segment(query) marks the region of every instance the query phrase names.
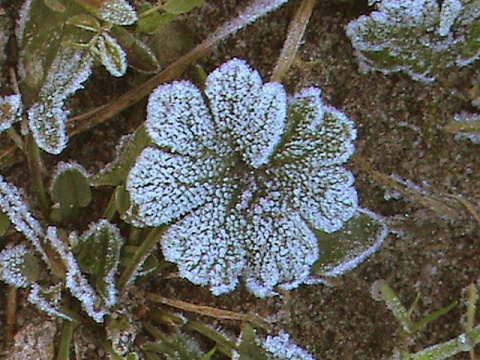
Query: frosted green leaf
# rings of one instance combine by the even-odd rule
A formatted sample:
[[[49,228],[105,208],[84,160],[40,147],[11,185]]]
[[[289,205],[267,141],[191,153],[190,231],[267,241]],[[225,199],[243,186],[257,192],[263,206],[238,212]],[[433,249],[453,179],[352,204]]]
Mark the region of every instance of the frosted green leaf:
[[[18,288],[26,288],[31,282],[25,274],[28,253],[25,245],[17,245],[19,246],[8,247],[0,252],[0,278],[7,283]]]
[[[49,263],[48,258],[41,244],[41,240],[44,236],[44,232],[39,222],[33,216],[26,205],[20,192],[16,187],[8,183],[0,175],[0,208],[2,212],[6,214],[14,225],[18,232],[22,233],[32,244],[35,248],[42,256],[45,261]]]
[[[0,97],[0,133],[7,130],[16,122],[20,121],[23,108],[21,97],[21,95],[9,95],[11,96]]]
[[[337,231],[357,210],[357,195],[353,185],[353,175],[341,166],[353,152],[353,144],[356,134],[353,124],[345,115],[321,102],[319,89],[307,89],[296,95],[289,101],[281,84],[263,84],[259,74],[242,61],[234,58],[208,76],[205,89],[206,103],[199,90],[189,83],[181,82],[161,86],[152,93],[147,110],[146,129],[154,144],[143,151],[128,175],[126,187],[130,195],[131,206],[128,212],[130,220],[135,226],[158,226],[173,223],[166,231],[161,242],[165,258],[177,264],[181,275],[196,284],[209,286],[212,292],[217,295],[233,290],[242,276],[250,292],[260,297],[274,295],[276,286],[291,289],[308,280],[312,264],[319,258],[320,250],[313,228],[326,233]]]
[[[66,146],[68,140],[66,129],[66,123],[68,115],[68,111],[64,110],[64,104],[67,98],[81,88],[84,81],[90,76],[93,63],[93,57],[84,49],[79,49],[66,45],[61,50],[54,60],[43,85],[40,91],[40,101],[32,105],[27,113],[29,127],[38,146],[44,150],[52,154],[59,154]]]
[[[78,3],[83,6],[94,15],[103,20],[116,25],[131,25],[137,21],[137,14],[133,7],[125,0],[77,0]]]
[[[120,258],[120,251],[123,244],[123,239],[118,228],[106,220],[101,220],[90,225],[89,229],[85,233],[81,235],[72,249],[73,253],[82,272],[89,274],[90,283],[102,299],[106,307],[111,307],[115,305],[117,301],[117,291],[115,281],[115,277],[118,269]]]
[[[29,302],[34,305],[41,310],[52,316],[61,318],[65,320],[72,321],[74,320],[71,317],[61,311],[60,310],[61,293],[63,288],[61,282],[46,289],[42,288],[38,283],[34,283],[31,285],[30,292],[28,298]]]
[[[127,56],[125,52],[122,48],[118,43],[115,38],[110,35],[105,31],[101,36],[99,36],[95,45],[96,51],[100,60],[102,64],[112,76],[119,77],[123,76],[125,74],[127,67]]]
[[[436,77],[448,67],[456,66],[463,67],[477,60],[480,55],[479,29],[480,25],[480,6],[478,0],[450,0],[442,1],[441,8],[436,0],[383,0],[375,4],[377,11],[372,12],[369,16],[364,15],[349,23],[347,27],[347,34],[355,47],[361,70],[365,72],[373,70],[377,70],[386,74],[399,71],[403,71],[407,73],[415,80],[426,82],[434,81]]]
[[[377,215],[367,210],[359,208],[356,214],[344,224],[343,228],[336,232],[331,234],[316,232],[322,252],[322,256],[312,267],[311,273],[319,279],[310,279],[307,283],[328,282],[328,277],[337,277],[342,275],[358,266],[362,263],[371,255],[378,250],[388,235],[388,230],[384,220]]]
[[[51,197],[55,204],[52,216],[56,221],[60,221],[74,214],[80,208],[86,207],[91,201],[92,197],[89,182],[90,175],[87,172],[80,164],[73,162],[68,163],[60,162],[56,167],[52,179],[50,189]]]
[[[67,270],[65,286],[70,290],[71,294],[79,300],[87,314],[97,322],[102,324],[104,316],[107,314],[111,304],[105,302],[103,298],[99,295],[89,283],[87,279],[82,273],[76,260],[71,251],[64,242],[57,237],[57,228],[53,227],[49,227],[47,230],[46,240],[51,244],[52,248],[56,251],[63,262]]]
[[[57,155],[57,154],[61,153],[66,146],[68,140],[66,132],[66,128],[67,112],[61,108],[55,107],[49,107],[49,104],[35,103],[28,111],[28,124],[37,145],[46,152]]]

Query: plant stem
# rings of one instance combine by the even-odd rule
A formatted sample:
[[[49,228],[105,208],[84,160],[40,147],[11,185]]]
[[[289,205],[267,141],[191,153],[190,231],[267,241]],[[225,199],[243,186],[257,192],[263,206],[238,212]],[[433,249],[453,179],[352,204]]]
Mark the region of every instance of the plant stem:
[[[70,349],[73,336],[73,333],[75,325],[75,321],[64,321],[63,326],[60,342],[57,356],[57,360],[70,360]]]
[[[303,1],[296,11],[292,20],[289,25],[287,36],[280,55],[278,59],[270,80],[273,82],[281,82],[282,78],[291,66],[295,58],[303,37],[307,25],[308,25],[316,0],[303,0]]]
[[[155,294],[150,294],[147,298],[151,301],[169,306],[186,311],[195,313],[219,319],[224,319],[242,321],[251,323],[258,327],[269,329],[271,327],[268,321],[256,315],[239,313],[208,306],[192,304],[181,300],[171,299]]]
[[[17,288],[13,286],[9,286],[8,289],[7,302],[6,307],[7,312],[6,317],[7,315],[6,324],[6,339],[7,345],[13,344],[15,331],[17,314]]]
[[[27,155],[29,171],[30,175],[33,180],[34,190],[35,191],[39,206],[46,220],[50,218],[50,203],[47,197],[42,175],[43,173],[43,164],[41,156],[40,151],[33,138],[30,133],[27,137]]]
[[[142,265],[145,260],[157,244],[162,234],[165,229],[165,226],[160,227],[152,228],[147,236],[140,246],[138,247],[137,251],[131,260],[122,273],[118,281],[118,290],[121,295],[129,283],[132,282],[138,270]]]

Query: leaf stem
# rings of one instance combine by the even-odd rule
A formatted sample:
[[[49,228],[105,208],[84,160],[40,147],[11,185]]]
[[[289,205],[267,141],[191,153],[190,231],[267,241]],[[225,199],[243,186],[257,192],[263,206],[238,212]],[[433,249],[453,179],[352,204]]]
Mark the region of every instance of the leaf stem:
[[[74,329],[76,324],[74,321],[64,321],[63,326],[59,347],[57,356],[57,360],[70,360],[70,349],[73,336]]]
[[[6,308],[7,312],[6,317],[7,317],[6,322],[6,339],[7,345],[13,344],[14,339],[15,329],[17,317],[17,288],[13,286],[9,286],[8,289],[7,301]]]
[[[270,81],[275,82],[281,82],[281,80],[291,66],[295,59],[298,50],[301,44],[301,42],[313,10],[316,0],[303,0],[303,1],[296,11],[292,20],[289,25],[287,36],[283,46],[282,50],[272,74]]]
[[[34,188],[39,205],[40,208],[46,220],[50,218],[50,203],[47,197],[43,179],[43,164],[41,156],[40,151],[33,138],[30,133],[27,137],[27,155],[29,171],[30,175],[33,180]]]

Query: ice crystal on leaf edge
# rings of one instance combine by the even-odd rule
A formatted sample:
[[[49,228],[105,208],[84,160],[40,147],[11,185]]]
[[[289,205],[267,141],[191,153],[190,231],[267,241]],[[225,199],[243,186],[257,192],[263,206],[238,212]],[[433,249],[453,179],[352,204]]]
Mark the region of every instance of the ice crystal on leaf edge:
[[[259,74],[241,60],[235,59],[224,64],[208,76],[204,95],[191,83],[182,81],[160,86],[150,96],[145,127],[155,146],[144,148],[128,176],[126,187],[130,194],[131,206],[127,213],[128,220],[137,227],[170,225],[161,241],[165,258],[177,264],[181,275],[196,284],[210,286],[212,292],[217,295],[234,290],[240,276],[244,277],[248,290],[260,297],[273,295],[276,285],[291,289],[308,280],[311,266],[319,257],[318,243],[312,228],[328,233],[338,231],[357,211],[357,199],[353,175],[341,166],[354,152],[353,140],[357,137],[354,125],[344,114],[322,102],[320,89],[308,88],[289,98],[280,84],[274,83],[263,84]]]

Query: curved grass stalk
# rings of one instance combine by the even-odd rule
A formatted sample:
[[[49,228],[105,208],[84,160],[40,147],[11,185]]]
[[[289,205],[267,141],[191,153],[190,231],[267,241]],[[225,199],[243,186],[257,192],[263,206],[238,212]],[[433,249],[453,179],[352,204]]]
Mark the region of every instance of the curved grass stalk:
[[[304,35],[305,31],[310,19],[316,0],[304,0],[296,11],[292,20],[289,25],[287,37],[285,41],[280,55],[278,58],[277,63],[273,71],[270,81],[275,82],[281,82],[281,80],[291,66],[294,61]]]

